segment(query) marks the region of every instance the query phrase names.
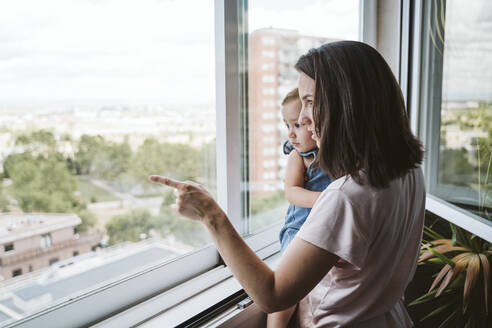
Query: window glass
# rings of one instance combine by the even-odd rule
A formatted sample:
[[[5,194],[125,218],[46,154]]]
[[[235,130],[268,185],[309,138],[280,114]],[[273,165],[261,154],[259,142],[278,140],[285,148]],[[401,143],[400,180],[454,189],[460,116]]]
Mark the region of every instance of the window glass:
[[[437,1],[428,15],[430,29],[426,31],[430,40],[430,48],[435,57],[434,62],[435,66],[443,70],[434,75],[434,96],[436,101],[431,104],[430,115],[437,114],[431,128],[439,133],[432,134],[435,141],[429,160],[438,163],[432,172],[431,192],[444,199],[489,220],[492,220],[492,169],[491,165],[492,157],[492,52],[490,36],[492,32],[492,2],[484,0],[479,0],[471,2],[462,0]]]
[[[285,199],[283,181],[287,157],[283,152],[283,145],[287,139],[287,131],[280,113],[280,105],[283,99],[297,84],[297,73],[294,66],[299,56],[311,48],[320,46],[325,43],[344,39],[357,40],[359,28],[359,0],[312,1],[298,2],[249,0],[248,5],[248,42],[249,46],[248,55],[248,95],[249,167],[249,211],[250,217],[249,232],[254,232],[285,219],[288,203]]]
[[[40,243],[41,248],[43,249],[51,247],[52,242],[51,237],[49,234],[46,234],[41,236]]]
[[[214,9],[212,0],[157,1],[153,0],[21,0],[1,2],[0,7],[0,157],[0,263],[0,324],[26,316],[79,293],[206,245],[211,241],[200,223],[181,218],[170,210],[169,205],[174,202],[174,195],[169,189],[147,182],[148,174],[160,174],[179,179],[197,181],[216,195]]]

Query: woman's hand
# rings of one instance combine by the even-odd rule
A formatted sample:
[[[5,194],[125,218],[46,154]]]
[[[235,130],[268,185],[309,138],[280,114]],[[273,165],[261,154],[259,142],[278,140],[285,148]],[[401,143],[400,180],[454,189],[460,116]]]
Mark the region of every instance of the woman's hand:
[[[295,238],[282,257],[274,273],[249,247],[232,225],[223,211],[203,187],[193,182],[182,182],[159,176],[149,176],[150,181],[160,183],[174,188],[177,196],[176,203],[172,207],[176,212],[192,219],[199,220],[203,222],[211,235],[212,239],[223,259],[241,285],[262,311],[270,313],[286,309],[296,304],[320,281],[337,261],[338,257],[299,238]]]
[[[182,182],[169,178],[156,175],[151,175],[148,180],[155,182],[174,188],[176,197],[176,203],[170,206],[172,209],[179,214],[192,219],[202,221],[206,219],[215,217],[220,214],[224,215],[222,210],[205,188],[198,184],[190,181]]]

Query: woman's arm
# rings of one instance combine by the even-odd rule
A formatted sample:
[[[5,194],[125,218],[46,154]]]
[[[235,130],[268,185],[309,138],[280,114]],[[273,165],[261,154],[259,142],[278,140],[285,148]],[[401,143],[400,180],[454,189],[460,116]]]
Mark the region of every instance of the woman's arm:
[[[295,238],[282,257],[276,271],[272,271],[247,245],[233,227],[227,217],[223,215],[205,217],[203,221],[208,229],[219,252],[224,260],[247,293],[264,312],[271,313],[286,309],[296,304],[316,286],[336,262],[338,257],[299,238]]]
[[[247,245],[232,225],[225,214],[204,188],[193,182],[184,183],[167,178],[152,175],[151,180],[173,187],[177,190],[177,199],[172,208],[180,214],[203,222],[209,231],[218,250],[224,260],[247,293],[264,312],[271,313],[286,309],[297,303],[315,287],[337,261],[338,257],[299,238],[295,238],[282,256],[276,271],[272,271]]]
[[[292,151],[289,155],[286,168],[284,183],[285,194],[287,199],[291,204],[302,207],[308,208],[312,208],[321,193],[319,192],[310,191],[304,188],[304,176],[306,168],[302,157],[296,151]]]

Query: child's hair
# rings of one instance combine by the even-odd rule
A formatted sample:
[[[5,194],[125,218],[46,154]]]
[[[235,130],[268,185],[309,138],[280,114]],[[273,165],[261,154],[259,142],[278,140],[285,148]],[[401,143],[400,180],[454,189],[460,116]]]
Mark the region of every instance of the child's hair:
[[[299,93],[298,88],[294,88],[296,89],[291,90],[284,98],[281,104],[283,106],[284,106],[288,103],[295,100],[299,100]]]

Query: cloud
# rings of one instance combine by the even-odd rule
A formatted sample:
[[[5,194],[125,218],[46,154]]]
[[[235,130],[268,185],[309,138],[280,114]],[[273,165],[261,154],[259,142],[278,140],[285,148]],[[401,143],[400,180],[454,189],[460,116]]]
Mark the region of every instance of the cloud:
[[[266,27],[283,28],[297,30],[302,34],[316,36],[354,40],[358,40],[359,22],[359,0],[344,0],[292,1],[272,0],[268,1],[254,0],[250,0],[248,14],[250,31]]]
[[[0,101],[12,101],[30,99],[51,100],[71,98],[80,99],[158,99],[162,101],[182,99],[192,93],[202,102],[213,102],[215,74],[214,41],[214,16],[213,1],[193,0],[182,1],[126,0],[81,1],[57,0],[35,1],[20,0],[0,4],[0,43],[2,50],[0,57]]]
[[[443,94],[445,98],[468,100],[492,100],[492,2],[484,0],[468,1],[448,1],[446,10],[444,59],[443,66]]]

